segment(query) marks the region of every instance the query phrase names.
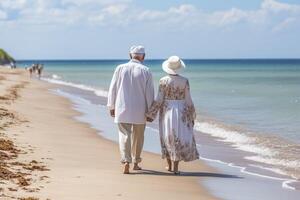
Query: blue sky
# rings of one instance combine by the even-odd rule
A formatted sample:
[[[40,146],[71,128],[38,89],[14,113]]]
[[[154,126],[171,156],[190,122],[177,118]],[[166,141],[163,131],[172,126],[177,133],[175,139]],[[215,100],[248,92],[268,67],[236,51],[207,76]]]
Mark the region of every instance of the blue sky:
[[[126,58],[129,47],[134,44],[141,44],[145,46],[148,58],[165,58],[171,55],[178,55],[185,58],[300,58],[300,0],[294,0],[185,0],[161,1],[155,0],[151,1],[141,0],[0,0],[0,47],[5,49],[18,59],[99,59]]]

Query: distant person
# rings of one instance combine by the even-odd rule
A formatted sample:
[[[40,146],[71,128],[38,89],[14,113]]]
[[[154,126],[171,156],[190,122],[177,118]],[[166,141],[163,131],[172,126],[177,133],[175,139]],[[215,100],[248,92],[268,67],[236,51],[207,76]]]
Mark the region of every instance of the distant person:
[[[33,64],[32,69],[34,74],[35,72],[36,74],[38,64]]]
[[[162,64],[162,68],[168,75],[160,79],[158,93],[156,98],[146,115],[147,117],[147,121],[153,121],[159,111],[160,115],[159,120],[159,131],[161,143],[162,154],[162,158],[167,159],[167,170],[172,171],[176,174],[179,174],[179,161],[192,161],[200,158],[197,150],[193,132],[194,122],[196,115],[194,105],[190,93],[190,88],[188,79],[180,75],[179,72],[182,68],[186,68],[184,63],[178,56],[172,56]]]
[[[32,66],[28,68],[29,74],[31,79],[33,73],[33,69],[34,65],[32,65]]]
[[[10,65],[11,69],[16,69],[16,64],[13,62],[11,62]]]
[[[129,174],[130,163],[134,162],[133,170],[141,170],[139,163],[142,161],[141,154],[144,142],[144,135],[146,120],[145,115],[152,103],[154,98],[154,92],[152,76],[150,71],[143,63],[145,56],[145,51],[143,46],[134,46],[130,48],[130,56],[131,60],[127,63],[118,66],[115,71],[110,86],[108,96],[108,101],[107,105],[110,111],[111,116],[114,117],[114,121],[118,124],[119,132],[119,145],[121,157],[121,161],[124,165],[124,174]]]
[[[41,78],[42,73],[43,69],[43,64],[39,64],[37,67],[37,70],[38,78]]]

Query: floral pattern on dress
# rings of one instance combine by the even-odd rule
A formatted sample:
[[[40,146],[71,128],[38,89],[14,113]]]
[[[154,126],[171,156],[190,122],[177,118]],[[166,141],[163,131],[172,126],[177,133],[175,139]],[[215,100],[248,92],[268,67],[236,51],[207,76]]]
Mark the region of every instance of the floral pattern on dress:
[[[188,142],[184,143],[177,135],[177,134],[174,128],[171,132],[172,133],[168,134],[168,138],[166,142],[162,141],[163,145],[162,146],[162,158],[167,158],[173,161],[186,161],[184,162],[192,161],[198,159],[199,159],[199,154],[196,148],[190,148],[197,145],[196,144],[194,138],[192,140],[192,145]]]
[[[164,117],[166,112],[167,112],[169,106],[167,101],[164,101],[161,106],[160,108],[159,115],[160,113],[160,118],[163,118]]]
[[[191,129],[192,129],[194,125],[195,115],[195,109],[193,105],[190,106],[186,105],[185,106],[182,112],[182,118],[181,118],[184,123],[186,123],[187,127]]]
[[[184,100],[185,98],[185,88],[180,88],[179,86],[175,87],[174,85],[168,83],[167,80],[162,80],[161,82],[160,80],[159,92],[162,92],[164,94],[164,98],[170,100]]]

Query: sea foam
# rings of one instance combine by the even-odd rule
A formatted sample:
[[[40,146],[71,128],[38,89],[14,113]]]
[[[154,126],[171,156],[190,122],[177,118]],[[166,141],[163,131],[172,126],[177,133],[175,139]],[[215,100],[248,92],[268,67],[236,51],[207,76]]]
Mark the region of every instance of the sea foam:
[[[242,131],[231,130],[212,122],[196,122],[195,126],[195,130],[200,132],[214,137],[218,140],[227,143],[234,148],[247,152],[250,152],[256,154],[253,156],[245,156],[243,159],[273,166],[273,167],[262,166],[258,167],[253,165],[251,166],[274,172],[274,173],[291,177],[291,179],[278,179],[283,181],[282,187],[288,189],[296,189],[289,184],[299,181],[299,177],[300,161],[295,154],[298,152],[291,148],[297,149],[299,147],[290,146],[290,150],[285,147],[289,145],[283,145],[278,142],[278,139],[270,139],[270,138],[257,135],[253,135],[241,132]],[[266,175],[248,172],[246,167],[241,170],[241,172],[249,173],[263,177]],[[228,163],[221,161],[225,164],[236,167],[233,163]],[[265,177],[277,179],[276,177],[267,176]],[[286,148],[278,148],[281,146]],[[280,142],[284,143],[283,141]]]
[[[75,83],[67,81],[62,80],[60,79],[62,78],[57,75],[53,74],[51,77],[53,78],[47,78],[45,77],[41,79],[43,80],[52,83],[62,85],[68,86],[84,90],[89,91],[91,91],[95,93],[95,95],[102,97],[107,97],[108,93],[106,90],[101,89],[97,89],[91,86],[89,86],[82,84]]]

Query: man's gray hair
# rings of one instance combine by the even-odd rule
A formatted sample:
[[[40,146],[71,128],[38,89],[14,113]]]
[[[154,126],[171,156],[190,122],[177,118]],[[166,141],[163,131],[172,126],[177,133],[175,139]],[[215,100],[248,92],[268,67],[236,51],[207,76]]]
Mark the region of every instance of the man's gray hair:
[[[132,58],[141,58],[146,54],[143,54],[131,53]]]

